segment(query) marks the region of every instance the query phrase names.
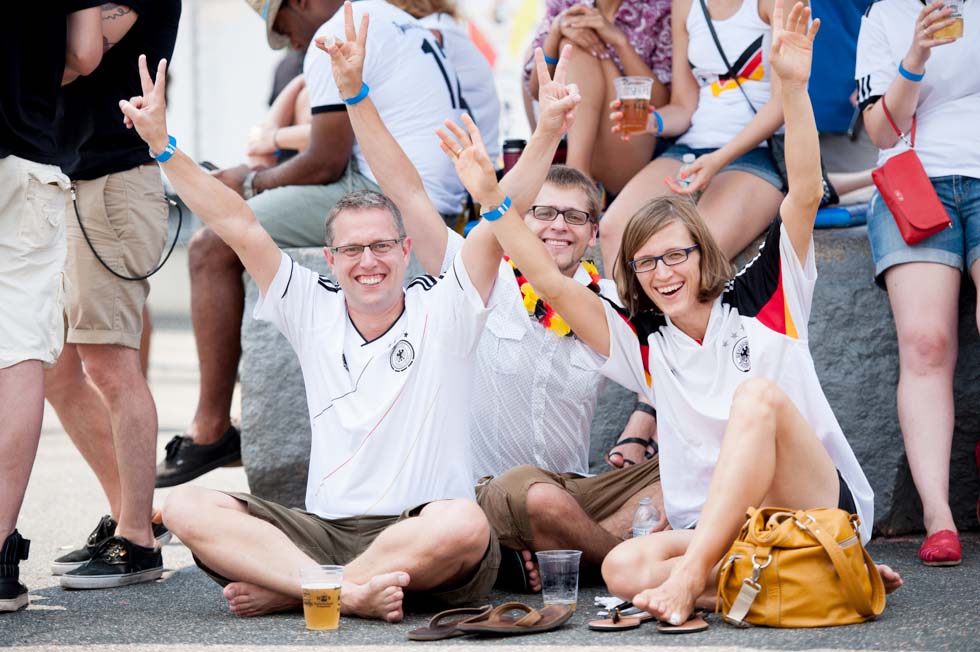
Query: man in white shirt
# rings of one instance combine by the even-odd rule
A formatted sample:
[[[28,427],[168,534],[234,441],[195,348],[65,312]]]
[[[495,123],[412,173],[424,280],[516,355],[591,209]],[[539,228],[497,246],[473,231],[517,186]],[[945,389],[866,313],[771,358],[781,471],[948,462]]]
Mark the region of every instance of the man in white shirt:
[[[530,551],[563,548],[583,550],[583,564],[597,571],[607,552],[624,539],[639,499],[650,495],[660,502],[658,461],[654,460],[587,478],[590,427],[601,386],[599,362],[587,346],[572,335],[559,317],[533,301],[533,289],[521,282],[519,271],[505,261],[500,263],[490,305],[494,308],[477,348],[473,396],[469,399],[476,479],[487,475],[477,490],[478,499],[505,551],[502,586],[519,590],[536,590],[540,586]],[[540,236],[564,272],[616,301],[615,284],[600,279],[593,264],[581,260],[587,247],[595,243],[599,202],[593,182],[570,168],[549,165],[566,126],[565,101],[557,91],[565,85],[553,81],[552,95],[542,92],[541,119],[524,155],[502,183],[517,210],[526,214],[525,221]],[[406,225],[418,245],[415,254],[427,272],[440,274],[460,248],[471,244],[447,229],[426,197],[417,174],[374,108],[367,102],[348,107],[352,125],[370,165],[376,170],[381,186],[407,216]],[[344,67],[335,57],[333,69],[338,85],[352,93],[362,83],[356,66]],[[484,245],[501,256],[499,245],[487,240]],[[542,61],[542,76],[548,72]]]
[[[245,197],[263,227],[280,247],[321,246],[323,218],[346,193],[365,188],[377,190],[376,180],[352,132],[342,99],[331,77],[329,56],[310,46],[304,62],[304,78],[309,92],[312,115],[309,147],[280,165],[251,171],[244,165],[215,173],[218,178]],[[432,131],[447,117],[459,118],[461,102],[456,72],[436,42],[434,35],[408,14],[380,0],[363,0],[354,6],[355,21],[369,10],[375,20],[368,40],[375,45],[365,63],[365,80],[384,118],[426,180],[426,189],[441,214],[459,214],[465,193],[453,167],[440,150]],[[202,229],[193,236],[188,253],[193,302],[192,313],[201,373],[201,391],[195,416],[184,434],[177,436],[157,470],[157,487],[175,486],[240,457],[238,431],[230,422],[229,413],[240,353],[239,331],[244,304],[241,263],[230,248],[210,229]],[[269,44],[275,49],[290,42],[298,49],[308,48],[315,37],[335,38],[344,34],[340,0],[248,0],[250,5],[265,19]]]
[[[416,596],[449,605],[481,599],[491,589],[500,553],[485,518],[473,499],[467,415],[456,407],[469,393],[467,362],[482,331],[499,260],[478,244],[485,230],[459,252],[443,278],[421,277],[402,290],[411,247],[396,206],[376,191],[358,191],[341,200],[325,221],[326,256],[337,284],[293,263],[275,244],[243,200],[200,169],[177,148],[166,132],[163,61],[152,84],[142,56],[143,96],[120,104],[185,203],[236,252],[262,292],[254,316],[273,322],[297,351],[302,365],[313,434],[306,511],[291,509],[245,494],[228,494],[186,485],[171,494],[164,508],[164,520],[192,552],[199,565],[222,584],[232,612],[246,616],[298,608],[301,603],[300,573],[319,564],[345,564],[341,612],[396,622],[403,618],[403,596]]]

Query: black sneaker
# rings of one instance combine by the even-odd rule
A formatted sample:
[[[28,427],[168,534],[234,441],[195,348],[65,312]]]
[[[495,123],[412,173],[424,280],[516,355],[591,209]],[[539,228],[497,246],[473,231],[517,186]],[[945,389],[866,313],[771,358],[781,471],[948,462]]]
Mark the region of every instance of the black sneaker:
[[[30,541],[23,538],[15,529],[5,540],[0,551],[0,612],[12,612],[27,607],[29,600],[27,587],[19,581],[19,562],[28,559]]]
[[[225,432],[219,441],[208,445],[196,445],[190,437],[183,435],[176,435],[166,446],[166,457],[157,467],[156,488],[172,487],[192,480],[209,471],[219,467],[233,464],[241,461],[240,430],[232,424]]]
[[[74,589],[93,589],[117,587],[159,579],[163,573],[162,555],[160,549],[140,546],[120,536],[113,536],[106,540],[97,548],[93,557],[75,570],[70,571],[61,576],[60,583],[63,588]]]
[[[110,515],[104,515],[96,527],[89,536],[85,545],[63,555],[52,562],[51,569],[52,575],[59,576],[80,567],[91,559],[100,545],[115,534],[117,523]],[[159,545],[164,545],[170,541],[173,536],[163,523],[152,523],[152,529],[154,537]]]

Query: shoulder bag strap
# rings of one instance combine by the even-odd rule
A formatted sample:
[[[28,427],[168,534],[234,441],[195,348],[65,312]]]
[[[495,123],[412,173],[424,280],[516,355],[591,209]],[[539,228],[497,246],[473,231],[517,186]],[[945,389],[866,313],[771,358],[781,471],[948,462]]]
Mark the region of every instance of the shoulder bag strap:
[[[909,147],[914,149],[916,125],[916,117],[914,113],[912,119],[912,124],[908,140],[897,126],[887,107],[884,94],[881,98],[882,107],[886,118],[890,125],[899,137],[909,145]]]
[[[732,66],[725,53],[719,39],[715,29],[705,0],[699,0],[708,28],[718,52],[728,70],[728,74],[738,87],[754,114],[757,113],[757,110],[738,80],[737,71],[733,70]]]
[[[883,611],[885,603],[884,588],[880,575],[871,557],[859,540],[856,545],[860,545],[871,583],[872,593],[870,601],[861,589],[853,572],[841,548],[834,538],[816,523],[807,523],[805,529],[815,536],[827,553],[836,570],[849,603],[858,613],[867,618],[879,615]]]

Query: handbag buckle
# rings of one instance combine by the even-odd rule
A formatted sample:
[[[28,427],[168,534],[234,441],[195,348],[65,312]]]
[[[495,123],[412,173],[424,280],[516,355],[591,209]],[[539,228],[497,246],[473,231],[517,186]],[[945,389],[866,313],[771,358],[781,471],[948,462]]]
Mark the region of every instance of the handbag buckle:
[[[802,522],[798,519],[794,518],[795,524],[801,529],[805,531],[809,531],[809,528],[807,527],[807,523]],[[806,521],[810,523],[816,523],[816,521],[812,515],[808,514],[806,516]]]
[[[753,569],[752,571],[751,582],[757,590],[762,588],[757,584],[762,570],[769,566],[772,560],[772,554],[768,555],[764,563],[760,564],[757,560],[755,555],[753,553],[752,559]],[[751,580],[747,579],[745,580],[747,583]]]

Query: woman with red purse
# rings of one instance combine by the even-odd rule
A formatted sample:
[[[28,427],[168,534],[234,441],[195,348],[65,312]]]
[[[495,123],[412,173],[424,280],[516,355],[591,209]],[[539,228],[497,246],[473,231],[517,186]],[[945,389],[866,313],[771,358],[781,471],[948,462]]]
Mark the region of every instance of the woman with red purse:
[[[912,475],[922,502],[927,537],[918,553],[925,565],[955,565],[961,562],[961,547],[948,500],[949,469],[954,420],[953,377],[956,362],[958,301],[963,271],[968,271],[976,285],[980,285],[980,110],[980,77],[975,69],[980,57],[980,7],[976,1],[881,0],[870,7],[863,20],[858,43],[856,74],[860,104],[869,136],[881,150],[875,176],[879,191],[872,197],[868,228],[877,282],[887,289],[896,324],[900,358],[900,375],[897,393],[898,413]]]

